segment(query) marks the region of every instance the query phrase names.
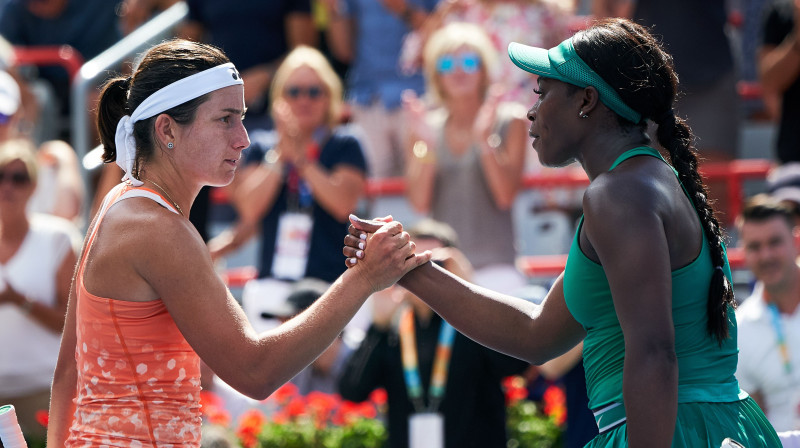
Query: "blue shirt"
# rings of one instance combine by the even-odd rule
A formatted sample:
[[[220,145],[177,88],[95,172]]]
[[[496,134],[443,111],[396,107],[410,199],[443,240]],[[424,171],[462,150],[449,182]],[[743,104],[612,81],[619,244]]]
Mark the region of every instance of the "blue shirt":
[[[355,57],[348,72],[347,85],[349,100],[362,105],[368,105],[375,101],[379,101],[388,109],[394,109],[400,106],[402,90],[411,89],[420,94],[424,91],[424,80],[421,73],[410,75],[403,74],[400,69],[399,60],[404,38],[411,30],[402,19],[387,9],[380,0],[344,0],[344,15],[354,20],[355,32],[354,37]],[[439,0],[408,0],[409,6],[427,11],[432,11]]]
[[[313,222],[308,251],[308,260],[304,277],[311,277],[333,282],[346,269],[341,252],[342,242],[348,231],[349,221],[338,221],[320,205],[312,195],[309,206],[304,209],[310,214]],[[332,135],[321,145],[318,163],[327,170],[331,170],[338,165],[348,165],[366,173],[366,160],[358,140],[345,126],[334,130]],[[271,277],[273,257],[275,250],[280,216],[289,210],[292,202],[285,171],[283,184],[274,204],[261,220],[261,251],[259,271],[259,278]],[[275,132],[251,132],[251,145],[246,154],[246,164],[259,163],[263,160],[267,150],[274,146],[277,140]]]

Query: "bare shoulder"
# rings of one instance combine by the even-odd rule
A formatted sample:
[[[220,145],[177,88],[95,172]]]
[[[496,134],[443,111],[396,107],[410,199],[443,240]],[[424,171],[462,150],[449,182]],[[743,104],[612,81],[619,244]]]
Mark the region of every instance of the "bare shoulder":
[[[103,220],[100,231],[113,234],[115,238],[119,238],[123,244],[128,241],[134,242],[150,251],[157,250],[161,247],[155,247],[160,243],[172,243],[167,246],[179,243],[189,243],[200,237],[190,222],[181,215],[171,211],[150,199],[144,198],[129,198],[114,204],[109,210]]]
[[[87,260],[88,269],[83,279],[91,293],[104,297],[132,300],[150,300],[158,297],[151,285],[153,276],[179,274],[177,270],[181,260],[201,260],[205,257],[210,259],[204,242],[187,218],[166,209],[152,200],[144,198],[129,198],[116,203],[110,208],[101,222]]]
[[[595,215],[599,215],[609,218],[617,217],[623,221],[634,219],[642,214],[659,213],[665,209],[675,193],[680,192],[680,186],[668,165],[653,157],[636,157],[617,167],[612,171],[600,175],[588,186],[583,199],[584,214],[588,217]]]
[[[612,171],[602,174],[593,180],[583,197],[584,225],[586,236],[594,248],[600,250],[601,246],[613,249],[618,247],[625,240],[631,239],[652,241],[661,239],[665,234],[665,222],[675,210],[674,204],[678,193],[682,195],[679,183],[668,165],[653,157],[636,157],[617,167]]]

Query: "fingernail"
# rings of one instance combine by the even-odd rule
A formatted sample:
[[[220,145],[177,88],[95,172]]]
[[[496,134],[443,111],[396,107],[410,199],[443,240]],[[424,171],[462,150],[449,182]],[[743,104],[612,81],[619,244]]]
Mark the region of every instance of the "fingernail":
[[[358,219],[357,218],[356,215],[355,215],[351,213],[349,216],[349,219],[354,220]]]
[[[359,237],[361,238],[359,239],[365,240],[367,239],[367,235],[365,233],[361,233]]]
[[[366,247],[365,246],[364,242],[359,242],[358,247],[360,247],[358,248],[362,250]]]
[[[357,263],[357,259],[355,258],[350,258],[350,263],[354,265]]]
[[[356,252],[356,257],[359,258],[363,258],[363,251],[360,250]]]

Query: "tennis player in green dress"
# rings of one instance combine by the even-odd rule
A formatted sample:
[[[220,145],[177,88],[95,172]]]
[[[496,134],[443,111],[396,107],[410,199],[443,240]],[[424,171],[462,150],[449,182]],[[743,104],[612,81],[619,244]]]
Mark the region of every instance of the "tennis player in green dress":
[[[718,448],[727,437],[749,448],[782,446],[762,411],[740,387],[734,375],[737,363],[737,333],[730,273],[721,230],[698,173],[692,131],[673,109],[679,85],[671,57],[645,28],[624,19],[609,19],[599,22],[549,50],[511,43],[508,55],[518,67],[538,76],[538,102],[528,111],[533,147],[544,166],[561,166],[577,160],[592,180],[583,197],[583,210],[564,272],[557,280],[541,306],[474,286],[429,263],[407,274],[400,282],[466,335],[494,349],[539,364],[561,354],[583,340],[588,395],[600,432],[588,447],[667,447]],[[344,250],[348,266],[358,270],[371,243],[369,235],[388,219],[364,221],[354,217]],[[646,130],[654,122],[657,139],[669,162],[653,147]]]

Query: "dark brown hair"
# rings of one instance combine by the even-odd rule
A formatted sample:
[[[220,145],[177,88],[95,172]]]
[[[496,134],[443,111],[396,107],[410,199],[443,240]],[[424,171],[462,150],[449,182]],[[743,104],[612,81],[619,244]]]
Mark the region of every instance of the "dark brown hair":
[[[791,230],[795,225],[794,216],[792,208],[785,203],[776,199],[765,193],[761,193],[749,198],[745,203],[740,216],[736,221],[739,226],[746,222],[764,222],[776,218],[782,218]]]
[[[129,115],[147,98],[158,90],[174,82],[204,70],[229,62],[229,60],[221,50],[213,46],[179,39],[175,39],[158,44],[148,50],[131,77],[118,77],[110,79],[105,83],[99,99],[97,125],[101,141],[104,147],[103,162],[110,163],[116,160],[115,134],[118,122],[125,115]],[[136,122],[133,127],[136,144],[137,156],[134,167],[134,173],[138,174],[144,162],[148,160],[154,150],[153,127],[156,116]],[[206,94],[163,112],[181,124],[191,123],[199,106],[209,98]]]
[[[707,302],[708,319],[707,331],[720,342],[729,337],[729,306],[735,306],[733,290],[722,269],[725,264],[722,229],[708,200],[708,194],[698,172],[698,164],[692,131],[684,120],[674,114],[673,106],[678,94],[679,80],[674,68],[672,58],[647,29],[626,19],[601,19],[591,27],[575,35],[573,42],[577,54],[599,75],[615,89],[625,103],[646,118],[657,124],[656,138],[659,144],[668,151],[671,164],[678,172],[680,181],[686,189],[699,215],[710,249],[714,270]],[[622,127],[638,127],[646,130],[646,121],[635,124],[618,115],[618,121]]]

